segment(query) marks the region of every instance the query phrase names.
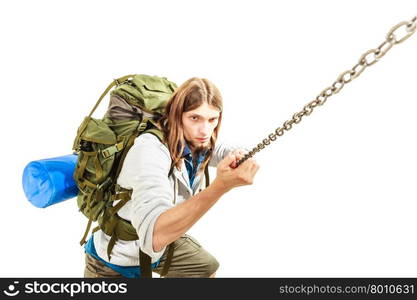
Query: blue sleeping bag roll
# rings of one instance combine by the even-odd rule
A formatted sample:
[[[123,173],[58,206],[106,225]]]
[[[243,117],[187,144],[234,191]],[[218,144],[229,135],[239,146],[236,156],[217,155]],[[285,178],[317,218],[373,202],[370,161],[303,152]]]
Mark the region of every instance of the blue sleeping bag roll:
[[[53,158],[39,160],[28,163],[23,172],[22,181],[24,191],[27,198],[34,206],[42,208],[52,205],[77,196],[78,192],[78,188],[73,178],[78,156],[74,154],[67,155]]]

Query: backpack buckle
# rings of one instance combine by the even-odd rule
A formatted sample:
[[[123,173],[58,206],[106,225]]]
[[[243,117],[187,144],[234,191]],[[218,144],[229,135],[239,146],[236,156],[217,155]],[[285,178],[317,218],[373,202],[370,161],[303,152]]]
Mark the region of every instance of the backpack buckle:
[[[98,185],[97,186],[97,190],[103,190],[105,189],[111,184],[112,180],[110,177],[106,177],[108,178],[102,183]]]
[[[111,146],[105,149],[100,150],[100,153],[104,156],[102,157],[107,158],[122,150],[123,148],[123,141],[119,143]]]
[[[107,158],[111,156],[110,152],[108,148],[105,149],[100,151],[100,152],[104,158]]]
[[[149,120],[145,119],[143,119],[145,120],[141,122],[138,127],[139,132],[143,132],[146,128],[148,124],[147,121]]]

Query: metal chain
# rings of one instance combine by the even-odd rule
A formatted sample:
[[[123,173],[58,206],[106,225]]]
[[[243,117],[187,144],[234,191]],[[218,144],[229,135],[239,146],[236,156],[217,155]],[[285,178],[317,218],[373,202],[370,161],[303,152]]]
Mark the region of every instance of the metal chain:
[[[309,116],[313,111],[315,107],[323,105],[327,100],[328,98],[337,93],[348,83],[359,76],[366,68],[376,63],[381,58],[395,45],[403,42],[411,36],[416,31],[417,25],[417,16],[409,21],[404,21],[397,24],[387,33],[385,41],[378,46],[377,48],[369,50],[362,55],[356,65],[351,69],[341,73],[334,83],[329,87],[325,88],[314,100],[305,105],[301,111],[294,114],[291,120],[285,121],[282,126],[278,128],[248,153],[240,160],[237,162],[237,166],[253,156],[256,153],[263,149],[278,137],[283,135],[285,131],[288,131],[292,128],[293,124],[298,124],[304,116]]]

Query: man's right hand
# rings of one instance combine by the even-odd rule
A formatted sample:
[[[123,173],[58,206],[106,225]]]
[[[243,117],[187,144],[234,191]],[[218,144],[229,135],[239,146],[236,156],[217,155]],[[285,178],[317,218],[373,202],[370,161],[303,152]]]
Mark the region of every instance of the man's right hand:
[[[228,191],[238,186],[251,185],[253,182],[254,177],[258,170],[259,166],[253,158],[248,159],[236,168],[234,168],[237,159],[241,159],[234,153],[229,153],[217,166],[217,175],[215,180],[213,183],[215,182]]]

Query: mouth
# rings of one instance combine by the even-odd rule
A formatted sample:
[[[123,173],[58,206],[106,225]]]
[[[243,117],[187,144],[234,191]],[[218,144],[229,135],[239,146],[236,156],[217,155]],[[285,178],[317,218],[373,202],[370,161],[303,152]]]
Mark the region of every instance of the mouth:
[[[199,138],[196,139],[200,142],[206,142],[210,139],[208,138],[203,138],[201,139]]]

